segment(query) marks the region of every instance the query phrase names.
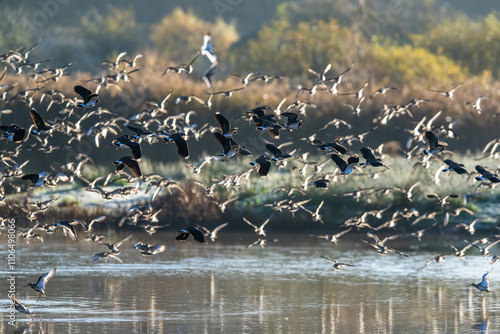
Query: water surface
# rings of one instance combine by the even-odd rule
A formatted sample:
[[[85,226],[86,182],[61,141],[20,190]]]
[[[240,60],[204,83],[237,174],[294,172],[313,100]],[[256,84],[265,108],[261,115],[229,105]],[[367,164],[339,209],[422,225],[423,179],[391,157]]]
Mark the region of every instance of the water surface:
[[[55,237],[42,244],[27,244],[20,239],[17,245],[17,297],[36,314],[34,320],[17,312],[16,327],[18,332],[66,333],[305,333],[500,333],[500,311],[496,289],[500,284],[500,270],[490,272],[490,286],[494,293],[482,298],[481,292],[466,286],[473,282],[479,282],[483,274],[495,266],[472,250],[467,262],[450,256],[443,262],[431,264],[422,270],[417,270],[440,251],[422,247],[415,249],[404,245],[408,258],[393,254],[381,258],[374,250],[361,242],[359,238],[341,240],[338,246],[302,236],[284,236],[264,247],[243,247],[254,239],[253,235],[222,237],[217,243],[206,245],[196,244],[191,240],[181,243],[175,242],[173,233],[158,233],[149,238],[141,237],[140,241],[167,244],[166,252],[146,258],[130,246],[138,240],[133,239],[122,246],[121,263],[110,260],[87,264],[93,254],[107,250],[103,245],[70,243]],[[31,289],[21,287],[56,266],[58,271],[46,287],[47,296],[36,303],[37,294]],[[320,258],[320,254],[354,265],[336,273],[327,260]],[[14,332],[7,322],[8,309],[2,307],[0,332]],[[2,304],[8,306],[7,285],[3,279],[0,287]],[[3,241],[0,251],[5,259],[6,247]],[[126,234],[110,238],[117,241]],[[2,277],[8,275],[2,266]]]

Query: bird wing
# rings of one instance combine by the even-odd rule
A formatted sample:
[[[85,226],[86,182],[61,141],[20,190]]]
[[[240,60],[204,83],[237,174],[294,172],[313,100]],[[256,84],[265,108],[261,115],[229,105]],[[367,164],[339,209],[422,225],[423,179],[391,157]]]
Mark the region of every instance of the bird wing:
[[[258,229],[258,227],[249,221],[244,217],[243,216],[243,220],[248,224],[255,229]]]
[[[229,122],[220,112],[216,112],[215,114],[215,118],[221,129],[223,133],[223,134],[228,133],[229,129],[230,131],[230,126]]]
[[[347,164],[339,155],[335,154],[331,154],[331,158],[336,164],[341,171],[344,171],[347,166]]]
[[[270,151],[273,155],[277,156],[283,154],[281,153],[283,152],[274,145],[269,143],[265,145],[266,149]]]
[[[190,232],[195,240],[196,241],[204,244],[207,243],[203,232],[196,226],[189,226],[185,229]]]
[[[129,240],[133,235],[134,234],[130,234],[129,236],[124,239],[119,241],[114,244],[116,248],[120,247],[123,243]]]
[[[224,223],[220,225],[215,228],[214,229],[212,232],[213,235],[215,235],[222,229],[230,223],[227,222],[225,223]]]
[[[55,268],[50,271],[40,276],[38,281],[37,284],[39,286],[43,289],[45,288],[45,286],[50,279],[54,276],[56,272],[56,268]]]
[[[435,134],[431,131],[426,131],[425,133],[425,137],[427,140],[431,149],[437,146],[439,142],[438,139]]]
[[[30,114],[34,124],[37,129],[40,129],[45,127],[45,123],[43,119],[37,111],[33,108],[30,109]]]
[[[86,88],[80,85],[75,85],[74,88],[75,93],[79,94],[84,100],[89,96],[93,93],[92,92]]]
[[[172,134],[171,136],[175,143],[177,147],[177,151],[179,155],[180,156],[185,159],[189,158],[189,150],[187,142],[183,137],[182,134],[176,133],[177,134]]]

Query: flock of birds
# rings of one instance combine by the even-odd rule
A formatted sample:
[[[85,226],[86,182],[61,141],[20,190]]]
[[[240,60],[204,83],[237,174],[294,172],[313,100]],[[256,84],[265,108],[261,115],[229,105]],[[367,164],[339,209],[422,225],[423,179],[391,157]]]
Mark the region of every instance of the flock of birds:
[[[0,79],[1,84],[9,68],[22,79],[35,83],[34,87],[16,91],[17,83],[0,85],[0,99],[2,104],[21,103],[29,111],[32,123],[27,130],[19,124],[0,124],[1,139],[11,143],[1,154],[0,172],[3,176],[0,182],[1,202],[8,207],[4,184],[10,180],[13,188],[21,192],[18,180],[29,181],[28,197],[35,188],[51,187],[76,181],[87,184],[86,191],[99,194],[106,202],[136,194],[145,183],[145,193],[156,187],[152,200],[162,191],[183,193],[182,186],[160,175],[142,173],[141,164],[143,144],[175,143],[181,162],[190,158],[190,144],[211,140],[220,144],[221,151],[186,165],[198,175],[208,163],[226,163],[238,155],[251,158],[251,167],[208,184],[193,182],[211,198],[220,188],[235,191],[244,183],[249,182],[254,169],[260,178],[266,178],[274,168],[285,168],[294,161],[303,167],[291,167],[304,178],[303,185],[288,189],[277,188],[274,192],[286,194],[284,199],[263,205],[275,211],[293,213],[303,210],[313,221],[324,222],[321,213],[325,201],[312,208],[306,200],[295,200],[295,194],[304,193],[308,188],[325,189],[333,183],[366,169],[389,170],[383,160],[384,143],[376,149],[363,145],[358,154],[351,152],[352,143],[362,143],[368,134],[382,129],[393,120],[404,115],[412,117],[412,110],[422,103],[433,103],[428,99],[414,99],[402,105],[383,105],[377,127],[354,135],[355,127],[342,119],[332,119],[316,132],[296,139],[309,145],[313,149],[302,154],[298,148],[288,153],[285,149],[290,143],[275,144],[283,133],[299,133],[307,120],[307,109],[317,108],[313,103],[297,100],[287,106],[285,97],[277,107],[259,106],[231,120],[220,111],[214,111],[214,123],[199,126],[193,122],[196,111],[171,115],[167,109],[172,93],[159,103],[147,102],[149,108],[127,118],[103,107],[99,90],[120,89],[130,81],[131,74],[141,71],[136,63],[142,54],[128,60],[123,52],[112,62],[102,63],[108,67],[107,73],[74,86],[74,96],[68,96],[55,89],[46,89],[44,84],[54,82],[67,75],[71,64],[56,68],[45,68],[42,62],[32,62],[30,55],[32,49],[20,49],[0,55],[0,61],[7,66]],[[464,206],[448,210],[449,199],[459,196],[450,194],[442,198],[435,194],[427,194],[428,199],[437,200],[436,205],[445,210],[421,213],[413,208],[387,208],[365,212],[344,222],[345,229],[338,233],[312,236],[336,244],[342,236],[355,230],[368,230],[366,243],[382,256],[392,253],[407,257],[408,255],[387,245],[392,240],[405,236],[421,238],[423,234],[438,225],[437,215],[444,215],[442,226],[446,226],[451,216],[475,213]],[[404,153],[409,161],[418,159],[413,168],[429,168],[434,160],[444,164],[436,173],[435,180],[443,172],[454,173],[479,182],[476,191],[493,188],[500,180],[493,168],[476,164],[474,172],[468,172],[464,165],[451,159],[446,144],[438,137],[455,138],[454,122],[438,126],[434,124],[441,115],[441,110],[428,120],[426,116],[408,131],[410,135]],[[106,140],[118,149],[131,152],[111,162],[116,166],[113,172],[92,181],[85,178],[83,168],[93,162],[92,157],[82,153],[75,156],[73,160],[50,171],[42,170],[35,173],[24,173],[29,160],[20,164],[17,160],[20,151],[50,153],[70,147],[53,145],[51,141],[55,133],[67,134],[69,145],[89,138],[97,148]],[[43,241],[43,234],[52,234],[59,229],[63,236],[75,242],[89,241],[98,243],[108,249],[91,257],[89,263],[103,259],[112,259],[120,263],[120,248],[133,236],[111,243],[105,235],[95,233],[94,225],[105,220],[107,216],[98,216],[88,223],[80,219],[71,219],[55,223],[44,222],[39,218],[58,198],[42,202],[14,204],[32,224],[28,229],[17,228],[19,235],[27,241]],[[361,115],[364,102],[401,90],[397,87],[381,87],[370,95],[365,93],[368,83],[355,92],[340,92],[342,80],[350,68],[333,77],[328,76],[331,64],[322,71],[309,70],[315,76],[313,88],[298,87],[296,98],[302,95],[329,94],[333,96],[350,96],[355,105],[345,104],[355,115]],[[228,98],[259,81],[264,83],[283,78],[251,73],[241,79],[241,86],[230,90],[209,92],[207,99],[192,95],[180,95],[172,102],[176,105],[190,105],[194,102],[211,112],[213,96]],[[151,204],[141,205],[135,203],[124,215],[118,226],[133,225],[150,234],[169,225],[161,224],[158,217],[162,209],[155,210]],[[432,258],[424,267],[453,255],[465,261],[466,251],[476,248],[493,263],[498,259],[489,251],[500,239],[492,242],[486,238],[470,241],[461,250],[451,244],[452,251]],[[204,244],[216,240],[219,232],[230,223],[224,223],[211,230],[199,225],[189,225],[178,231],[177,240],[184,241],[191,236],[196,242]],[[266,139],[261,152],[256,154],[248,147],[238,143],[238,128],[231,123],[243,121],[256,128],[255,135]],[[411,204],[413,191],[419,186],[419,182],[408,188],[357,189],[347,193],[334,195],[358,198],[376,193],[401,192]],[[378,231],[391,231],[406,219],[413,226],[424,220],[434,221],[433,225],[405,234],[390,234],[381,240]],[[259,226],[242,217],[259,238],[246,247],[262,246],[277,239],[268,238],[265,229],[271,217]],[[352,129],[353,133],[328,142],[318,139],[326,131],[341,126]],[[136,242],[132,247],[145,256],[151,256],[165,251],[165,246]],[[27,285],[44,297],[47,282],[57,273],[55,268],[39,277],[37,283]],[[168,67],[163,74],[174,73],[185,75],[192,73],[197,54],[190,63]],[[336,271],[351,265],[321,254]],[[484,292],[490,292],[487,272],[480,283],[470,285]],[[494,157],[500,140],[494,138],[483,151]],[[453,99],[462,83],[448,91],[432,91],[448,99]],[[222,212],[239,199],[237,195],[226,201],[216,203]],[[482,96],[467,105],[481,114],[481,102],[488,97]],[[123,180],[136,186],[121,186],[112,190],[105,188],[117,180]],[[22,313],[33,314],[19,300],[13,298],[16,309]],[[456,225],[472,235],[478,219],[469,224]],[[309,154],[329,157],[324,162],[310,161]],[[375,223],[392,212],[391,218],[375,227]],[[52,117],[48,110],[59,107],[57,117]],[[85,86],[91,83],[98,86],[94,92]],[[78,226],[87,237],[78,239]],[[40,113],[43,104],[48,98],[48,106]],[[4,109],[1,114],[8,114],[10,110]],[[92,123],[87,129],[83,124]],[[329,166],[332,172],[324,172]]]

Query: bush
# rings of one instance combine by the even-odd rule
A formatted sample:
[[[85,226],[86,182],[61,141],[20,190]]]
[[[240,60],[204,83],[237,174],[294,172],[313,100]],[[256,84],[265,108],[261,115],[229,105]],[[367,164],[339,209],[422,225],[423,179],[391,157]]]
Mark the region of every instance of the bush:
[[[253,70],[263,71],[269,74],[277,74],[291,76],[300,76],[307,72],[307,68],[324,69],[328,63],[333,63],[337,67],[347,67],[358,59],[358,53],[364,42],[347,28],[339,26],[336,20],[311,22],[302,22],[295,28],[286,20],[275,21],[269,26],[262,29],[256,38],[248,41],[248,60]]]
[[[456,18],[446,20],[441,24],[435,27],[428,33],[424,35],[415,35],[413,38],[415,45],[429,49],[433,53],[444,55],[468,69],[471,74],[480,74],[484,71],[490,71],[497,79],[500,75],[500,69],[498,55],[500,52],[500,21],[497,13],[492,13],[479,21],[472,21],[464,15],[457,16]]]
[[[82,18],[82,34],[86,40],[91,50],[91,54],[100,58],[111,58],[111,56],[124,51],[133,52],[141,47],[142,42],[141,33],[141,28],[135,19],[135,12],[131,9],[124,9],[111,7],[107,16],[103,16],[96,12],[92,12],[92,15],[88,15]]]
[[[410,45],[404,45],[400,46],[390,42],[380,43],[377,39],[373,39],[369,51],[367,63],[371,68],[373,78],[381,81],[385,79],[392,85],[400,85],[405,84],[422,85],[426,87],[441,88],[464,81],[467,76],[467,71],[463,69],[452,60],[443,55],[437,55],[422,47],[417,47]]]
[[[187,62],[201,48],[203,41],[203,35],[209,31],[212,36],[212,42],[215,52],[219,58],[225,58],[230,45],[238,40],[238,34],[235,26],[227,23],[223,20],[219,18],[213,23],[207,22],[199,18],[191,11],[185,12],[181,8],[177,8],[169,15],[163,18],[161,22],[152,26],[152,32],[150,37],[156,47],[162,53],[168,56],[171,61],[178,62]]]

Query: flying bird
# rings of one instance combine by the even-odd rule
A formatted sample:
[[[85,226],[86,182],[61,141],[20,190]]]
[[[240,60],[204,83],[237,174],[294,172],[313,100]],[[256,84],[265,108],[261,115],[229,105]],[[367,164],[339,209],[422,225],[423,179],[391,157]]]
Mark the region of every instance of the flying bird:
[[[142,177],[142,173],[140,169],[139,164],[133,158],[129,156],[125,156],[113,162],[114,165],[116,165],[116,172],[119,172],[123,170],[126,165],[130,170],[131,170],[135,177],[139,178],[140,180]]]
[[[53,129],[52,126],[48,125],[47,126],[44,120],[36,110],[37,109],[31,108],[30,110],[30,114],[35,127],[31,132],[32,133],[36,135],[45,134],[51,133]]]
[[[359,156],[355,155],[348,158],[347,162],[342,159],[339,155],[335,154],[331,154],[331,158],[336,164],[341,171],[340,175],[348,175],[352,173],[355,168],[358,164],[359,160]]]
[[[180,241],[184,241],[188,239],[189,235],[193,236],[194,240],[200,243],[205,244],[207,243],[205,236],[200,227],[196,225],[190,225],[176,232],[180,234],[176,237],[176,240]]]
[[[263,155],[258,158],[253,162],[250,163],[250,165],[255,166],[259,165],[258,172],[259,176],[262,178],[268,177],[266,176],[268,175],[271,165],[271,163],[268,158]]]
[[[28,287],[28,286],[34,289],[39,295],[39,296],[37,300],[37,303],[41,296],[45,297],[46,296],[45,292],[45,288],[48,281],[54,276],[56,272],[56,268],[55,268],[50,271],[44,274],[39,277],[37,283],[33,284],[34,283],[29,283],[25,286],[23,287]]]
[[[482,277],[482,281],[479,283],[471,283],[469,286],[475,287],[477,289],[482,292],[483,292],[483,297],[484,297],[486,293],[490,293],[492,292],[489,287],[489,282],[488,275],[489,277],[489,272],[486,272]]]
[[[383,164],[381,159],[375,157],[372,150],[368,147],[362,147],[360,150],[364,159],[367,161],[359,165],[365,166],[369,165],[375,167],[384,167],[389,169],[389,167],[388,167]]]
[[[439,153],[447,148],[445,147],[446,143],[440,143],[437,138],[435,134],[431,131],[426,131],[425,133],[425,137],[427,140],[429,144],[429,148],[428,150],[424,150],[424,154],[426,155]]]
[[[0,125],[0,130],[2,130],[6,133],[2,134],[1,139],[7,140],[12,142],[17,143],[21,142],[24,138],[26,134],[26,130],[14,124],[12,124],[8,126],[2,125]]]
[[[82,98],[83,99],[83,103],[79,103],[78,102],[77,107],[90,107],[94,106],[100,102],[99,97],[99,95],[91,92],[91,91],[84,87],[80,85],[75,85],[74,88],[75,93],[79,94]]]

